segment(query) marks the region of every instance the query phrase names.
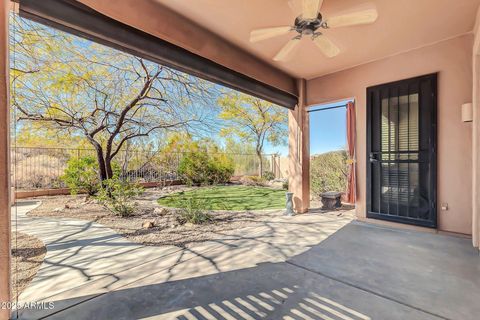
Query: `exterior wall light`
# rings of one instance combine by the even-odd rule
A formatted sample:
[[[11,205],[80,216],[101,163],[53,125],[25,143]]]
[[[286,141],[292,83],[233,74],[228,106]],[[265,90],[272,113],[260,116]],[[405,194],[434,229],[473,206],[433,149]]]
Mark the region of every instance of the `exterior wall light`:
[[[472,103],[464,103],[462,106],[462,121],[465,122],[472,122],[473,120],[473,107]]]

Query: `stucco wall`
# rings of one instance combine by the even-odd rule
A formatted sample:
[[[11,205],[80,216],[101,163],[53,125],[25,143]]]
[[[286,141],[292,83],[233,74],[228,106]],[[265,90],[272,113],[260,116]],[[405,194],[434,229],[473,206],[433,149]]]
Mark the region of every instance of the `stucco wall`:
[[[299,95],[299,103],[294,110],[288,110],[289,145],[288,181],[289,185],[289,191],[293,193],[294,210],[298,213],[303,213],[308,210],[310,203],[310,196],[309,173],[310,169],[309,152],[309,120],[305,105],[306,97],[306,80],[298,80],[297,84]]]
[[[473,157],[472,169],[473,173],[472,191],[472,204],[473,208],[472,217],[472,242],[475,247],[480,247],[480,7],[477,11],[476,22],[474,29],[474,44],[472,53],[473,55],[473,64],[472,68],[473,76],[473,91],[472,95],[473,109],[472,149]]]
[[[438,225],[440,230],[468,234],[472,233],[472,124],[461,122],[461,104],[472,101],[472,58],[473,34],[468,34],[428,46],[353,68],[307,81],[307,106],[354,97],[356,102],[357,136],[357,193],[358,197],[357,216],[366,217],[365,201],[366,175],[366,87],[431,73],[438,72],[438,167],[437,171],[438,177]],[[440,211],[440,203],[448,203],[449,211]]]
[[[221,38],[217,35],[185,18],[157,2],[149,0],[125,0],[121,1],[101,0],[78,0],[86,5],[105,15],[172,43],[196,54],[214,61],[231,69],[295,95],[297,91],[295,79],[284,72],[265,63],[261,60]]]
[[[11,241],[10,237],[11,233],[10,196],[10,151],[9,139],[10,135],[9,128],[10,117],[9,100],[9,56],[8,41],[3,39],[8,39],[8,17],[10,5],[8,1],[2,1],[0,4],[0,67],[0,301],[5,302],[10,301],[11,293],[11,280],[10,276],[11,268]],[[0,311],[0,319],[9,319],[9,314],[10,310],[3,307]]]

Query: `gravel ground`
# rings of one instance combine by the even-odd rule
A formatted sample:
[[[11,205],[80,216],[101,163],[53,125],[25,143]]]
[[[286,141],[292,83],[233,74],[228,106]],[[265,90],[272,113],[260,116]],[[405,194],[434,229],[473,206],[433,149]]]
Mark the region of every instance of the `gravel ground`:
[[[174,209],[159,210],[162,208],[156,201],[160,196],[190,189],[184,186],[173,186],[160,189],[147,189],[142,196],[136,199],[136,209],[133,215],[129,217],[116,216],[92,199],[88,199],[85,195],[70,196],[36,197],[43,203],[38,207],[27,214],[35,216],[52,216],[95,221],[113,229],[133,242],[156,246],[163,245],[173,245],[184,247],[191,243],[201,242],[223,238],[231,232],[243,228],[253,226],[269,221],[273,217],[284,214],[282,210],[244,211],[213,211],[209,212],[213,218],[213,222],[197,225],[188,223],[182,224],[178,221],[178,210]],[[144,228],[143,223],[153,222],[153,228]],[[337,214],[342,215],[345,210],[339,210]]]
[[[17,297],[30,282],[36,274],[41,264],[46,253],[46,249],[44,245],[40,240],[33,236],[18,232],[12,232],[12,265],[13,283],[12,288],[13,292],[12,297]]]
[[[85,195],[38,197],[33,199],[43,201],[40,206],[27,214],[34,216],[65,217],[94,221],[111,228],[131,241],[148,245],[173,245],[184,247],[190,243],[207,241],[222,238],[231,230],[252,226],[267,220],[283,213],[278,210],[249,212],[217,211],[209,212],[213,219],[210,223],[196,225],[188,223],[182,224],[178,221],[178,210],[174,209],[159,210],[162,208],[156,201],[160,196],[188,188],[180,186],[163,188],[165,190],[147,189],[141,197],[135,199],[136,209],[133,215],[125,218],[115,215],[92,199],[88,199]],[[153,227],[149,228],[142,227],[145,222],[153,222]]]

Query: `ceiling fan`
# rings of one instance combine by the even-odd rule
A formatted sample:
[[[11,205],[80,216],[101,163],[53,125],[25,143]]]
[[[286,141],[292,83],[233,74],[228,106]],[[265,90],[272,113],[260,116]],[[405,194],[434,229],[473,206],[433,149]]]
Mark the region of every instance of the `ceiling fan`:
[[[378,16],[375,5],[368,3],[364,5],[358,10],[347,12],[336,16],[324,18],[319,11],[324,0],[302,0],[302,14],[296,18],[293,26],[285,26],[257,29],[250,32],[250,41],[252,43],[287,34],[295,30],[298,34],[285,44],[272,60],[278,61],[286,61],[303,36],[309,36],[322,52],[326,56],[330,58],[339,54],[340,50],[330,39],[323,34],[323,30],[334,28],[368,24],[375,22]]]

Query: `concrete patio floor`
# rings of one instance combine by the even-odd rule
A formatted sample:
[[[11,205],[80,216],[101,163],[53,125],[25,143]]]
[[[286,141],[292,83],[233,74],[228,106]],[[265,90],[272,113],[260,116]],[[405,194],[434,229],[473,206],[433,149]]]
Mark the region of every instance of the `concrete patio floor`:
[[[47,257],[36,278],[21,296],[22,301],[42,300],[55,302],[54,310],[22,310],[20,318],[77,319],[372,319],[477,319],[480,312],[480,257],[468,239],[374,226],[354,221],[347,216],[338,217],[334,214],[316,214],[287,217],[279,216],[266,225],[243,229],[220,240],[195,244],[187,248],[138,246],[121,237],[113,235],[110,229],[83,221],[33,220],[19,213],[18,228],[51,241],[52,245],[47,244]],[[66,229],[78,230],[69,236],[61,235]],[[24,213],[30,205],[17,207]]]

